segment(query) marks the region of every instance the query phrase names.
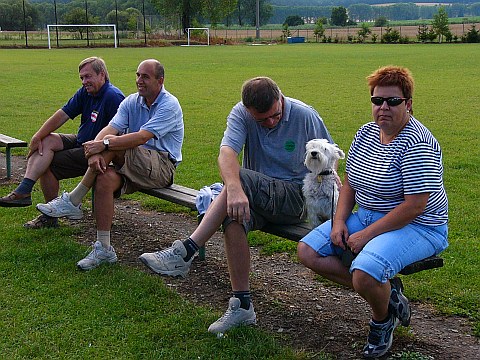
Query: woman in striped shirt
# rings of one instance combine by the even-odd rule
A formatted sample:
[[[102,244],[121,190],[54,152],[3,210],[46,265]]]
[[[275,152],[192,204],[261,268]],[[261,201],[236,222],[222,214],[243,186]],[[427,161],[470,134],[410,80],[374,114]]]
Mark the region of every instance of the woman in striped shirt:
[[[400,323],[407,327],[410,322],[410,309],[407,298],[402,294],[403,286],[399,278],[393,277],[405,266],[443,251],[448,245],[448,202],[443,183],[442,153],[437,141],[428,129],[413,117],[412,100],[414,82],[409,69],[395,66],[387,66],[377,70],[367,77],[371,97],[373,121],[362,126],[354,137],[347,158],[345,180],[341,190],[334,219],[319,226],[301,240],[298,246],[298,257],[303,264],[322,276],[353,289],[369,303],[372,315],[368,340],[363,350],[364,357],[378,357],[384,355],[391,347],[395,327]],[[356,257],[347,267],[344,261],[350,252]]]

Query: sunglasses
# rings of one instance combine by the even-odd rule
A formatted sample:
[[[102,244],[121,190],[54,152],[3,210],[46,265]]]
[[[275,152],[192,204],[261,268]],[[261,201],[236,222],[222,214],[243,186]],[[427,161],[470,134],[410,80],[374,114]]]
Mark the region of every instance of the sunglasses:
[[[378,106],[382,106],[385,101],[386,101],[388,106],[394,107],[399,105],[404,101],[408,100],[407,98],[395,97],[388,97],[388,98],[372,96],[371,101],[374,105]]]

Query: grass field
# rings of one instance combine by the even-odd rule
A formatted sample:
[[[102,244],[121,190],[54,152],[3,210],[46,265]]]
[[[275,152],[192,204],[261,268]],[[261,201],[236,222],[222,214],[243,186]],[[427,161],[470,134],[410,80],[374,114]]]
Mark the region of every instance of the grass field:
[[[355,131],[372,117],[365,77],[380,65],[395,64],[410,67],[416,80],[413,109],[416,117],[430,129],[442,145],[445,167],[445,183],[449,198],[450,220],[449,247],[443,256],[446,263],[444,268],[404,277],[409,296],[414,300],[427,301],[446,314],[457,314],[470,318],[476,335],[480,336],[480,283],[478,273],[480,255],[478,203],[480,196],[480,132],[478,90],[480,75],[478,70],[479,46],[474,44],[439,45],[344,45],[305,44],[299,45],[189,47],[118,49],[0,50],[0,132],[28,141],[45,119],[61,106],[80,85],[77,68],[79,62],[87,56],[98,55],[106,60],[112,82],[128,94],[135,91],[135,71],[140,60],[157,57],[166,67],[165,87],[178,97],[183,109],[186,129],[183,153],[184,159],[177,172],[176,183],[196,188],[220,180],[215,161],[229,110],[240,98],[240,87],[244,80],[257,75],[266,75],[276,80],[285,95],[300,99],[318,109],[339,147],[347,151]],[[239,358],[246,348],[252,358],[300,358],[307,356],[281,347],[272,335],[260,335],[257,329],[240,329],[224,342],[219,342],[206,334],[206,326],[218,316],[207,309],[193,308],[193,313],[185,313],[185,302],[163,286],[161,280],[121,266],[100,269],[88,274],[78,273],[73,266],[86,250],[72,240],[73,229],[26,231],[20,226],[34,215],[35,209],[0,209],[2,236],[0,240],[0,341],[5,358],[53,357],[68,358],[134,358]],[[62,131],[75,131],[78,121],[70,121]],[[0,188],[2,195],[13,189],[12,185]],[[42,200],[40,192],[35,191],[34,202]],[[69,190],[74,181],[66,181],[63,186]],[[20,149],[15,154],[26,154],[26,149]],[[344,172],[344,161],[340,166],[340,173]]]

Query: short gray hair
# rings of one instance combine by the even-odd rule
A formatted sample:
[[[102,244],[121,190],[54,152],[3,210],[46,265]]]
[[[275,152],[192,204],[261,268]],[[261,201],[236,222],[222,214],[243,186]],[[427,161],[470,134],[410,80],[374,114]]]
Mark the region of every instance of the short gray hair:
[[[104,60],[98,57],[90,57],[81,61],[79,65],[79,72],[86,64],[91,64],[93,69],[97,75],[101,73],[102,71],[105,75],[105,81],[109,81],[109,75]]]

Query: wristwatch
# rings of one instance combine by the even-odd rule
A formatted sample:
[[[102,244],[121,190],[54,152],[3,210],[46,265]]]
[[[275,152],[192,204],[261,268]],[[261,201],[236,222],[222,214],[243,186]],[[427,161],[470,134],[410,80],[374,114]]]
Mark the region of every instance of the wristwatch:
[[[107,150],[108,152],[109,148],[109,140],[110,139],[107,138],[103,139],[103,143],[105,146],[105,150]]]

